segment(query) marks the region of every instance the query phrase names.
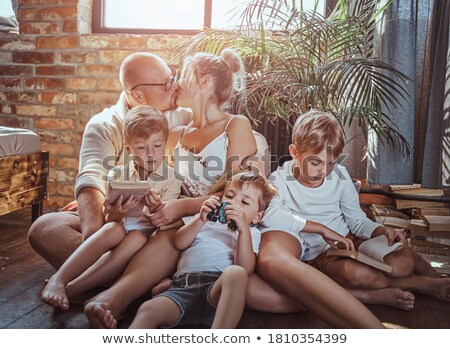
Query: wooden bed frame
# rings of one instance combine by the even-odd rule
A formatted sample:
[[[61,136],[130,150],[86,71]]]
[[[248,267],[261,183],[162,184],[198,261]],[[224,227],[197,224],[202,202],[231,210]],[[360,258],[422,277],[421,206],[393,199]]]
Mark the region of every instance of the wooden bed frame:
[[[0,216],[27,207],[32,207],[32,223],[43,213],[43,202],[47,197],[47,184],[49,172],[49,152],[39,152],[28,154],[11,156],[0,158]]]

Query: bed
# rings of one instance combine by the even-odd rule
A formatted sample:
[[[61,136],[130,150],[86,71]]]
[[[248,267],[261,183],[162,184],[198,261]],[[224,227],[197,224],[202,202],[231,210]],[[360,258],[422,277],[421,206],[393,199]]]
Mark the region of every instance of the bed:
[[[0,216],[23,208],[32,207],[32,222],[38,218],[42,213],[43,209],[43,202],[47,197],[47,184],[49,169],[49,153],[41,150],[39,138],[36,134],[28,130],[0,126]]]

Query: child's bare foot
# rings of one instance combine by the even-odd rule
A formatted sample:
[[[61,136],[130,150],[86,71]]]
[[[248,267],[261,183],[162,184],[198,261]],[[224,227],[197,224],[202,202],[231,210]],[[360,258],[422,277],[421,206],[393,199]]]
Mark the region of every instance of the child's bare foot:
[[[349,290],[351,294],[355,296],[359,300],[363,303],[368,304],[386,305],[389,306],[405,310],[409,310],[413,309],[415,297],[412,293],[408,291],[404,291],[398,288],[383,288],[385,289],[373,290]]]
[[[152,296],[158,295],[159,294],[169,289],[172,283],[172,279],[168,278],[166,278],[162,280],[152,289]]]
[[[55,277],[55,275],[50,278],[50,279],[45,281],[45,285],[43,291],[42,289],[41,297],[44,302],[62,310],[67,310],[69,307],[69,303],[68,299],[66,295],[65,286],[63,282]]]
[[[111,311],[109,303],[105,303],[92,301],[86,304],[84,311],[90,323],[93,328],[101,328],[112,329],[117,327],[117,321],[113,316]]]

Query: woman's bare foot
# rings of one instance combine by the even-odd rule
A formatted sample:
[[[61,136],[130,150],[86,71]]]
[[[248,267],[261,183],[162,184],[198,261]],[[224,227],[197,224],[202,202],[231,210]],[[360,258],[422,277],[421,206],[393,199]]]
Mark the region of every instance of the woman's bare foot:
[[[413,309],[415,297],[412,293],[408,291],[404,291],[398,288],[383,288],[385,289],[373,290],[347,290],[354,296],[364,304],[370,304],[385,305],[405,310],[409,310]]]
[[[44,302],[62,310],[67,310],[69,307],[69,302],[66,294],[65,287],[64,283],[60,280],[54,275],[48,280],[46,280],[44,288],[41,293],[41,297]]]
[[[170,288],[170,287],[172,283],[172,279],[168,278],[164,278],[166,279],[161,280],[156,286],[152,288],[152,296],[154,296],[160,294]]]
[[[91,326],[95,328],[113,329],[117,327],[117,322],[115,318],[114,318],[110,309],[110,304],[101,302],[92,301],[87,303],[84,309],[84,311],[88,319]]]

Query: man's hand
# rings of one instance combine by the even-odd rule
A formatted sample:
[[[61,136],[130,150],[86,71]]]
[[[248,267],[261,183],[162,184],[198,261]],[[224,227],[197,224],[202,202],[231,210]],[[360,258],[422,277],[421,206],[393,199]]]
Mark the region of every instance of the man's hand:
[[[123,200],[123,195],[121,195],[116,201],[113,206],[107,198],[104,204],[106,216],[106,222],[121,222],[128,212],[141,201],[140,197],[132,195],[127,199],[125,203],[122,204]]]
[[[212,196],[207,200],[205,201],[201,208],[199,217],[203,222],[207,222],[208,220],[207,216],[213,209],[221,206],[220,199],[220,198],[216,196]]]
[[[148,209],[150,213],[152,213],[158,209],[162,204],[161,200],[160,193],[159,191],[155,189],[151,189],[144,198],[144,203]]]

